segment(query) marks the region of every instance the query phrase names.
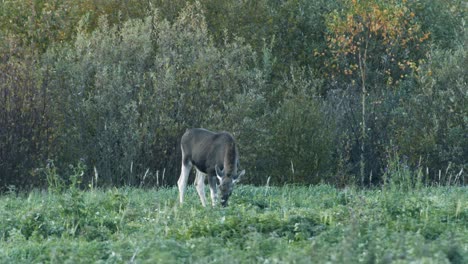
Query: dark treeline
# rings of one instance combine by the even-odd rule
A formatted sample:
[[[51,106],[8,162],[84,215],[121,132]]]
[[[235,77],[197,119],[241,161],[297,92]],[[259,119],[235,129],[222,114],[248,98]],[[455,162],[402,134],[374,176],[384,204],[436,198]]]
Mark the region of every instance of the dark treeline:
[[[295,183],[312,184],[323,181],[337,185],[358,184],[364,186],[380,184],[391,171],[408,168],[419,172],[427,183],[465,183],[468,155],[468,117],[466,5],[465,1],[379,0],[328,0],[228,1],[211,0],[191,1],[174,0],[124,1],[59,0],[53,1],[0,1],[0,189],[50,186],[52,174],[65,181],[80,167],[84,173],[85,185],[92,181],[100,186],[150,186],[175,184],[180,172],[180,138],[186,128],[199,127],[232,132],[238,141],[241,157],[241,167],[248,170],[243,183],[265,184],[268,177],[275,184]]]

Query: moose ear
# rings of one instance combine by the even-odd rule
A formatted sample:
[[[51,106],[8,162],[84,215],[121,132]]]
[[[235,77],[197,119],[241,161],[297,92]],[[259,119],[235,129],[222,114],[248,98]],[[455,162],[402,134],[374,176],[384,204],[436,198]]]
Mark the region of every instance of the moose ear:
[[[245,174],[245,170],[242,170],[234,180],[233,182],[236,183],[241,180],[239,179]]]
[[[222,181],[222,177],[224,177],[224,171],[221,171],[218,166],[219,165],[215,165],[215,170],[217,178],[220,180],[220,184]]]

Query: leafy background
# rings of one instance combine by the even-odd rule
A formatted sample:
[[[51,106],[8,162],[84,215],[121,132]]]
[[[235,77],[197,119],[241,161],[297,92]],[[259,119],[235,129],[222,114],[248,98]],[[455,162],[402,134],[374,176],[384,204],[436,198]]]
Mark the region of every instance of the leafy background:
[[[369,186],[383,183],[385,173],[394,158],[412,168],[422,170],[426,183],[447,183],[449,179],[465,185],[468,157],[466,61],[466,3],[462,1],[375,0],[355,1],[296,0],[274,1],[87,1],[35,1],[1,1],[0,9],[0,188],[4,191],[12,187],[23,189],[48,186],[44,171],[52,165],[62,181],[70,182],[70,164],[83,163],[86,167],[82,185],[87,185],[99,174],[99,186],[159,186],[176,184],[180,163],[179,139],[187,127],[199,127],[232,132],[238,141],[242,166],[248,171],[243,183],[265,184],[269,176],[273,184],[297,183],[310,184],[325,182],[339,186],[354,184]]]

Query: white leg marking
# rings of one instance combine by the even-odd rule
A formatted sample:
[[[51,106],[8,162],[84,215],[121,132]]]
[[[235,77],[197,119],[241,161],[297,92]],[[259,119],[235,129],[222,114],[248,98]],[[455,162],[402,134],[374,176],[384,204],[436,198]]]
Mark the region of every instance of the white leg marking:
[[[205,178],[205,174],[200,171],[197,168],[196,173],[196,177],[195,182],[196,188],[202,204],[204,208],[205,207],[206,207],[205,187],[205,182],[204,184]]]
[[[183,202],[185,192],[185,188],[186,188],[189,175],[190,171],[192,166],[191,163],[184,165],[184,163],[182,163],[181,174],[178,181],[179,196],[180,200],[180,204],[184,203]]]

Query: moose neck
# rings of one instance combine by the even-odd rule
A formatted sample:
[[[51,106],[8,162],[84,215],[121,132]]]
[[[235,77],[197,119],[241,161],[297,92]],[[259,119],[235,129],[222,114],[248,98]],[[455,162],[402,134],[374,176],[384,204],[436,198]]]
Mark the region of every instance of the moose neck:
[[[237,150],[234,142],[230,142],[232,143],[227,144],[225,149],[224,162],[223,167],[224,165],[224,170],[225,176],[230,177],[237,174]]]

